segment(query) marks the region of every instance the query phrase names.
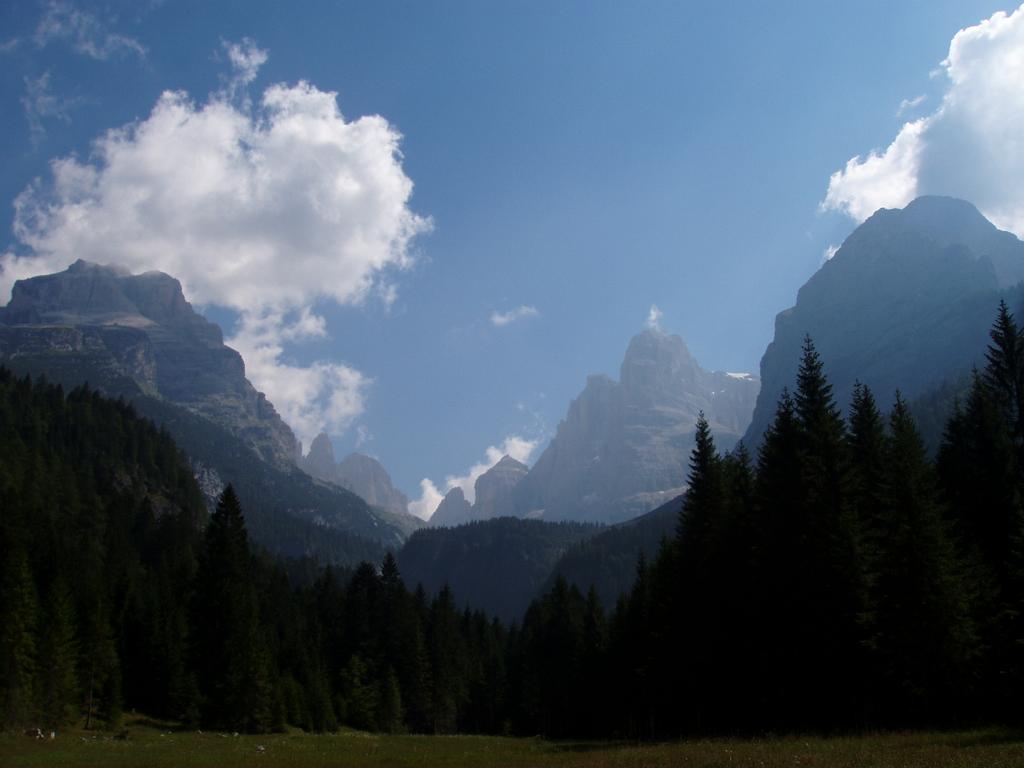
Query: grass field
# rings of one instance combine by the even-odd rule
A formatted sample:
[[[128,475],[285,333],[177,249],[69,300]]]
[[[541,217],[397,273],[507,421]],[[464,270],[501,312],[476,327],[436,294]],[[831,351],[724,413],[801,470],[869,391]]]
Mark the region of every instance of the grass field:
[[[365,766],[505,766],[629,767],[652,766],[791,768],[795,766],[869,768],[873,766],[899,768],[985,767],[996,768],[1024,766],[1024,736],[997,730],[948,733],[885,734],[850,738],[787,738],[752,740],[703,740],[644,745],[566,742],[474,736],[381,736],[355,732],[324,735],[282,734],[263,736],[236,736],[211,733],[173,732],[137,721],[129,723],[122,738],[81,731],[68,731],[52,741],[38,741],[20,734],[0,734],[0,767],[11,768],[34,766],[144,766],[148,767],[243,766],[302,768],[359,768]]]

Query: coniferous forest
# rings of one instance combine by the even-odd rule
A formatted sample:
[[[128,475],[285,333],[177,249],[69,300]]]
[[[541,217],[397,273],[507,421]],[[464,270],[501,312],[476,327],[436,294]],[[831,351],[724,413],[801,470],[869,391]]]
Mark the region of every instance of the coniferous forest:
[[[260,732],[296,726],[317,732],[347,726],[376,731],[542,734],[549,737],[656,738],[690,735],[948,726],[1013,721],[1024,708],[1024,337],[1004,304],[1000,306],[983,370],[975,371],[968,394],[955,404],[936,455],[930,455],[902,398],[883,414],[869,388],[859,385],[850,404],[836,403],[813,342],[806,339],[793,392],[784,392],[756,457],[742,448],[721,456],[702,418],[676,534],[653,560],[637,562],[635,583],[608,615],[594,589],[587,596],[560,580],[512,626],[460,607],[459,594],[406,589],[393,556],[348,572],[322,568],[311,583],[290,581],[284,565],[251,546],[239,498],[229,485],[209,516],[186,460],[170,438],[122,402],[0,372],[0,712],[4,726],[38,724],[53,728],[82,717],[89,727],[115,728],[127,709],[208,729]]]

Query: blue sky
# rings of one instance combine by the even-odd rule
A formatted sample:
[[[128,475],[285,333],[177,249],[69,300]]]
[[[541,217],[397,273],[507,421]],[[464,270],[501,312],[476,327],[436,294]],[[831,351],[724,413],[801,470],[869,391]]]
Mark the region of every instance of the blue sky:
[[[417,497],[422,477],[444,490],[446,476],[463,475],[511,436],[537,442],[536,456],[590,372],[616,374],[626,345],[657,304],[663,329],[680,334],[705,368],[756,372],[777,312],[793,304],[798,289],[871,206],[907,197],[904,125],[939,136],[952,74],[942,68],[955,33],[1012,6],[989,2],[805,2],[740,4],[665,2],[322,2],[8,2],[0,6],[0,144],[5,171],[0,177],[0,248],[8,276],[68,259],[81,232],[55,216],[26,233],[13,205],[63,213],[76,201],[56,190],[50,161],[64,157],[67,171],[99,170],[89,193],[103,199],[85,254],[96,258],[110,237],[112,252],[178,274],[252,361],[284,399],[318,399],[318,409],[296,402],[307,433],[321,416],[330,422],[339,456],[355,446],[382,459],[401,489]],[[316,215],[378,216],[387,234],[377,262],[368,247],[332,252],[330,238],[351,236],[350,221],[324,223],[300,210],[258,229],[279,244],[267,251],[272,261],[302,243],[331,251],[235,289],[161,246],[148,255],[136,232],[121,239],[116,186],[131,177],[93,144],[104,132],[129,126],[105,151],[126,153],[162,102],[165,127],[220,103],[219,118],[258,139],[283,124],[282,110],[322,108],[327,92],[336,92],[341,115],[324,123],[345,131],[363,116],[379,115],[383,121],[361,123],[366,153],[333,158],[339,179],[355,167],[375,196]],[[912,189],[978,196],[1009,227],[1020,210],[999,191],[915,164]],[[326,165],[313,153],[282,189],[290,200]],[[189,244],[197,252],[224,242],[260,250],[252,238],[229,239],[204,217],[213,241]],[[271,114],[261,99],[277,83],[288,105]],[[358,250],[362,272],[354,277],[336,264]],[[376,151],[400,134],[400,158]],[[309,270],[286,297],[281,286],[298,270]],[[162,223],[185,221],[171,202]],[[876,161],[845,164],[876,149]],[[165,91],[183,92],[174,103],[159,100]],[[140,149],[133,162],[160,162]],[[528,307],[501,326],[494,318]],[[298,81],[310,84],[299,108]],[[261,313],[239,319],[254,301]],[[951,125],[978,127],[966,116]],[[916,143],[911,158],[927,157]]]

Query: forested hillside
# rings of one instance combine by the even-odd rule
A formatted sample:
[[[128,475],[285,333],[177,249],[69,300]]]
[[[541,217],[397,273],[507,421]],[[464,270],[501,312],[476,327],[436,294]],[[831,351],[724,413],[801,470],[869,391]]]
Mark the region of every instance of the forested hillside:
[[[482,610],[506,622],[519,621],[532,600],[540,593],[559,558],[574,544],[589,539],[602,530],[602,525],[565,522],[556,523],[504,517],[491,520],[477,521],[451,528],[429,528],[414,533],[396,556],[406,582],[412,588],[421,583],[429,595],[437,594],[447,584],[461,605]]]

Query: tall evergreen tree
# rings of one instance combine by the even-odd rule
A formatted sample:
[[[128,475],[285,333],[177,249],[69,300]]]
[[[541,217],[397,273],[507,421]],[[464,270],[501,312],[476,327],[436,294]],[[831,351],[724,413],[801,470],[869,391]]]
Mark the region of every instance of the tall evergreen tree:
[[[195,659],[203,695],[202,719],[208,726],[258,732],[267,730],[272,725],[271,692],[268,655],[260,630],[257,602],[251,581],[251,558],[246,528],[240,504],[232,486],[227,485],[207,528],[205,546],[199,570],[195,621],[197,642]]]
[[[978,647],[970,612],[971,594],[942,513],[937,483],[922,440],[905,403],[898,393],[890,418],[890,433],[884,449],[883,512],[876,522],[876,572],[871,595],[870,645],[880,686],[874,699],[881,705],[880,722],[919,726],[940,721],[969,699],[969,664]]]

